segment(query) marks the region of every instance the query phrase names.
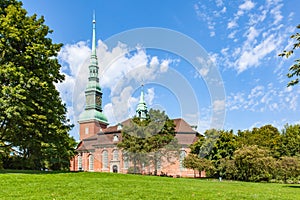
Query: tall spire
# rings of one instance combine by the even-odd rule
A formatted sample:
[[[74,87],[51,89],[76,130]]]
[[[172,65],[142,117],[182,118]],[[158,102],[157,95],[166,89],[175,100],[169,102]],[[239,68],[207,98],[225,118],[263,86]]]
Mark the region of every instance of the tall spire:
[[[99,70],[97,57],[96,52],[96,26],[95,13],[93,14],[92,29],[92,49],[89,68],[89,73],[88,84],[85,91],[86,100],[85,109],[83,113],[81,113],[79,121],[94,120],[100,121],[101,122],[105,124],[108,124],[106,116],[102,113],[102,93],[101,88],[99,82],[98,72]]]
[[[140,97],[140,100],[136,110],[136,116],[140,118],[141,119],[146,119],[147,117],[148,112],[146,103],[144,99],[144,85],[142,85]]]
[[[90,72],[89,77],[93,79],[98,79],[98,63],[96,51],[96,26],[95,13],[93,14],[93,18],[92,25],[93,23],[92,34],[92,49],[90,61],[90,65],[89,68]]]

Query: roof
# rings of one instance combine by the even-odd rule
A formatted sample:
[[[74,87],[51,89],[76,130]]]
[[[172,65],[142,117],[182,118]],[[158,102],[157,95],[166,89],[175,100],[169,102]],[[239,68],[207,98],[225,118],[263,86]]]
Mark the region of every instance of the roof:
[[[195,134],[197,133],[185,120],[181,118],[176,118],[178,119],[173,119],[174,123],[176,127],[175,128],[175,132],[178,133],[191,133]]]
[[[121,140],[121,132],[120,125],[123,126],[129,125],[131,120],[127,118],[127,120],[113,126],[110,126],[105,129],[104,129],[99,133],[90,137],[83,139],[79,144],[77,148],[77,151],[86,151],[94,149],[95,147],[114,146]],[[176,119],[174,119],[175,129],[176,134],[175,138],[177,138],[179,144],[184,145],[189,145],[193,143],[197,140],[196,132],[184,119],[180,118]],[[117,136],[118,141],[114,140],[115,137],[115,140]]]

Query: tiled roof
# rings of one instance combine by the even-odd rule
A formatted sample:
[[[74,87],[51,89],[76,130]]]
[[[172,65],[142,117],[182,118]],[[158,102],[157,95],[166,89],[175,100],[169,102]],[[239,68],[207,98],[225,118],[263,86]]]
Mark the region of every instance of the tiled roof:
[[[97,146],[115,145],[119,142],[114,141],[114,137],[118,137],[119,141],[121,140],[121,130],[118,130],[118,123],[117,125],[111,126],[104,129],[99,133],[96,135],[83,139],[79,144],[77,150],[80,151],[84,151],[93,149]],[[191,128],[191,126],[183,119],[179,118],[174,120],[176,136],[178,143],[183,145],[187,145],[191,144],[195,142],[197,138],[196,134],[197,132]],[[130,119],[127,119],[121,123],[123,127],[130,124]]]
[[[174,123],[176,127],[175,130],[176,133],[192,133],[196,134],[196,132],[185,120],[181,118],[176,118],[178,119],[174,119]]]

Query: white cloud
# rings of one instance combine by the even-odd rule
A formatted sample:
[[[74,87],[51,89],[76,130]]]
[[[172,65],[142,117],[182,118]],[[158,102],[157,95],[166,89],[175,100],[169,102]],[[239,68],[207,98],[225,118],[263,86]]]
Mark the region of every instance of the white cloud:
[[[215,100],[213,103],[213,108],[214,112],[218,112],[226,110],[225,109],[225,100]]]
[[[231,20],[233,21],[228,22],[227,27],[229,29],[231,29],[238,26],[236,21],[235,20]]]
[[[224,14],[225,12],[226,14],[227,9],[228,8],[224,7],[223,8],[220,12]]]
[[[103,106],[103,111],[107,117],[109,122],[114,123],[118,122],[135,114],[135,109],[138,99],[131,96],[134,91],[132,87],[128,86],[129,81],[133,80],[141,84],[150,80],[154,80],[160,73],[167,73],[167,72],[171,63],[179,62],[179,60],[165,59],[159,60],[157,56],[152,57],[146,54],[146,51],[141,48],[137,47],[135,51],[131,52],[130,51],[126,44],[120,43],[110,50],[108,48],[100,39],[98,43],[97,53],[99,65],[100,84],[102,88],[108,88],[111,92],[111,102]],[[64,46],[58,56],[59,60],[63,67],[62,73],[65,74],[65,82],[55,85],[60,92],[63,101],[70,107],[73,103],[73,109],[70,109],[69,116],[74,116],[73,124],[77,125],[78,116],[82,111],[84,107],[85,97],[84,92],[88,79],[88,70],[90,54],[91,51],[86,42],[80,42],[73,44],[68,44]],[[145,94],[146,101],[151,105],[155,96],[154,88],[149,88]]]
[[[255,46],[249,46],[251,47],[246,46],[248,45],[250,41],[248,39],[247,41],[242,52],[240,56],[236,61],[235,64],[235,68],[237,69],[238,73],[240,73],[249,68],[249,67],[258,66],[263,58],[270,53],[274,51],[279,44],[277,44],[281,41],[277,39],[276,40],[274,35],[272,34],[267,38],[260,43]]]
[[[170,62],[173,62],[170,60],[163,60],[160,66],[160,71],[163,72],[167,72]]]
[[[245,2],[239,6],[239,9],[244,10],[252,10],[250,9],[254,8],[255,4],[250,0],[245,0]]]
[[[145,94],[145,100],[148,106],[148,107],[152,105],[153,103],[153,101],[155,97],[155,93],[154,88],[149,88]]]
[[[267,88],[261,85],[256,86],[250,90],[249,94],[243,93],[242,92],[232,93],[227,97],[227,101],[226,105],[227,109],[232,110],[237,110],[241,111],[245,110],[255,112],[261,112],[268,111],[272,112],[277,111],[288,111],[286,110],[294,111],[299,108],[300,88],[292,90],[287,88],[283,90],[274,87],[273,84],[268,84]]]
[[[216,5],[219,7],[223,6],[224,2],[223,4],[223,0],[216,0]]]
[[[273,15],[274,19],[274,20],[273,24],[276,25],[280,23],[283,18],[282,14],[281,13],[281,9],[283,5],[284,4],[280,4],[278,5],[272,9],[271,9],[270,13]]]
[[[78,72],[80,66],[82,66],[84,62],[88,59],[91,51],[88,47],[86,42],[81,41],[74,44],[66,44],[61,50],[58,55],[58,59],[62,62],[63,69],[65,69],[64,72],[69,71],[69,72],[72,76],[76,76]]]
[[[247,34],[247,41],[252,42],[259,34],[259,32],[255,27],[251,26],[248,31]]]

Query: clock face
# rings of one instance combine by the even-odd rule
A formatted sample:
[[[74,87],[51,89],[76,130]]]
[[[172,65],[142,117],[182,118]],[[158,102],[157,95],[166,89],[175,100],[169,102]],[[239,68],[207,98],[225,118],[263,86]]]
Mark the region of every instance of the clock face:
[[[101,106],[101,97],[100,96],[96,96],[96,105]]]

